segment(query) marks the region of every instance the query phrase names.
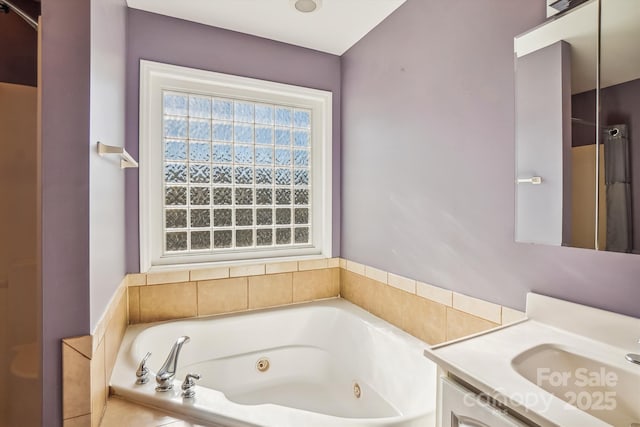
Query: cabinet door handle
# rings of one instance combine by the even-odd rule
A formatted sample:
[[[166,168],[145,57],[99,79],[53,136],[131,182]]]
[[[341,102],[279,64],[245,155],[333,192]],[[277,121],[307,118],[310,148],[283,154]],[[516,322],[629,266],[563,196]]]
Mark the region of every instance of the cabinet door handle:
[[[452,427],[489,427],[484,423],[469,417],[463,416],[458,416],[452,412]]]
[[[537,185],[542,184],[543,180],[542,177],[536,176],[528,178],[518,178],[517,181],[518,184],[527,183],[534,184],[532,185]]]

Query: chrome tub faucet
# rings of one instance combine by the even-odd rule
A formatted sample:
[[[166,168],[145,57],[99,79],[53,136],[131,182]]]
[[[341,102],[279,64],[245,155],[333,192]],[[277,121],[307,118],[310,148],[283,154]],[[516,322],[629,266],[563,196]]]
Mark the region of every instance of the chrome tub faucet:
[[[181,387],[182,391],[182,397],[189,399],[194,398],[196,393],[195,390],[195,380],[201,380],[201,375],[193,373],[188,373],[185,378],[184,382],[183,382]]]
[[[147,362],[152,353],[147,352],[145,356],[140,363],[136,372],[136,384],[140,385],[144,385],[148,382],[149,370],[147,366]]]
[[[156,382],[157,384],[156,391],[165,392],[171,390],[173,387],[173,380],[176,374],[178,359],[183,345],[189,342],[190,338],[187,336],[182,336],[174,343],[168,356],[164,363],[156,375]]]
[[[626,360],[632,363],[640,365],[640,354],[636,354],[630,353],[626,355]],[[639,339],[638,344],[640,344],[640,340]]]

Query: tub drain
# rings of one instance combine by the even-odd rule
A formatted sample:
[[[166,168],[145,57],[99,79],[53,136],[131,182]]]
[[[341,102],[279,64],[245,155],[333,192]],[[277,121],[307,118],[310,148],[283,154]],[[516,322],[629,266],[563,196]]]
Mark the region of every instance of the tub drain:
[[[361,388],[358,383],[354,383],[353,388],[353,392],[355,397],[358,399],[361,397]]]
[[[270,365],[270,363],[268,359],[266,358],[262,358],[258,360],[256,364],[256,369],[260,372],[265,372],[269,369]]]

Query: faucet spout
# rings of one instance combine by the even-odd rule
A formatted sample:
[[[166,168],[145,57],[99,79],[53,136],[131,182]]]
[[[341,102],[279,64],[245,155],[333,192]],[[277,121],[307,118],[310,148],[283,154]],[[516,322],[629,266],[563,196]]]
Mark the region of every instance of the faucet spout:
[[[636,354],[630,353],[626,355],[626,360],[632,363],[640,365],[640,354]],[[638,344],[640,344],[640,338],[638,341]],[[630,427],[634,427],[633,425]]]
[[[640,355],[638,354],[637,354],[630,353],[626,355],[626,360],[632,363],[640,365]]]
[[[176,340],[172,347],[168,356],[164,363],[156,375],[156,380],[157,384],[156,391],[166,392],[173,388],[173,382],[177,369],[178,359],[183,345],[189,342],[190,338],[187,336],[182,336]]]

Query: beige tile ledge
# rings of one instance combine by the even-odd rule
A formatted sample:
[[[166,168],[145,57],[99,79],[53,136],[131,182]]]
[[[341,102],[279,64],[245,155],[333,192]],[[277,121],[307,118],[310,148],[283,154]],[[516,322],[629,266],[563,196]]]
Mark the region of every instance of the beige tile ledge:
[[[471,314],[482,319],[488,320],[494,323],[500,324],[502,316],[502,306],[476,298],[453,292],[453,308],[466,313]]]
[[[493,324],[506,324],[515,322],[525,318],[525,313],[477,298],[465,295],[399,275],[346,259],[340,258],[338,262],[340,268],[383,284],[388,285],[406,292],[457,310]]]
[[[504,325],[517,322],[526,318],[526,314],[523,312],[506,307],[502,306],[502,318],[500,323]]]
[[[259,271],[242,270],[239,277],[231,277],[208,280],[161,284],[150,286],[145,285],[128,287],[129,305],[129,323],[132,324],[230,313],[269,307],[281,306],[301,302],[337,297],[340,293],[340,269],[336,267],[315,269],[316,266],[332,265],[328,262],[304,266],[302,271],[289,271],[283,273],[253,274]],[[273,271],[291,270],[293,266],[283,264]]]
[[[217,267],[213,268],[194,270],[190,270],[190,281],[203,281],[210,280],[225,279],[230,277],[230,267]]]
[[[67,344],[70,347],[75,350],[88,359],[92,359],[93,355],[93,336],[89,335],[75,337],[67,338],[63,339],[63,343]]]
[[[190,270],[184,270],[182,271],[174,271],[160,272],[148,273],[146,279],[146,285],[153,285],[173,283],[188,282],[190,281]]]
[[[366,266],[362,264],[353,261],[347,260],[346,261],[346,270],[364,276],[366,275]]]
[[[266,274],[277,274],[291,272],[298,272],[298,261],[292,261],[290,262],[285,262],[266,264]]]
[[[388,279],[387,284],[396,288],[402,290],[411,294],[416,294],[416,281],[408,278],[391,273],[388,273]]]
[[[373,267],[365,266],[364,270],[365,274],[365,276],[369,278],[377,281],[383,283],[387,283],[388,281],[388,273],[385,271],[377,269]]]
[[[502,324],[512,323],[524,318],[524,313],[483,300],[458,293],[439,287],[418,281],[373,267],[342,258],[319,258],[295,261],[284,261],[252,264],[249,262],[226,266],[208,268],[186,269],[182,267],[171,270],[138,274],[128,274],[126,280],[127,286],[161,285],[247,277],[251,277],[325,269],[338,267],[423,298],[455,309],[493,323]]]
[[[147,284],[146,279],[147,279],[147,275],[142,273],[133,273],[131,274],[127,274],[126,278],[127,282],[127,286],[140,286],[145,285]]]
[[[137,273],[127,274],[125,284],[130,287],[204,281],[230,278],[260,276],[264,275],[335,268],[341,267],[341,258],[313,258],[311,259],[291,260],[257,263],[245,262],[234,264],[189,269],[184,266],[162,269],[162,271],[154,271],[146,273]]]
[[[452,303],[453,296],[451,291],[431,285],[421,282],[416,282],[416,292],[418,296],[434,301],[449,307],[452,307],[453,301]]]

